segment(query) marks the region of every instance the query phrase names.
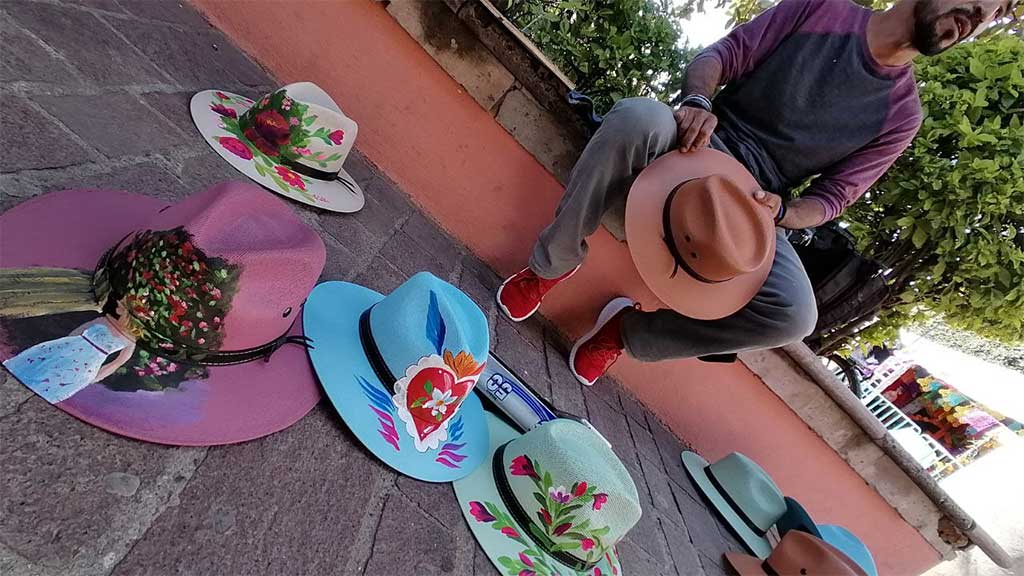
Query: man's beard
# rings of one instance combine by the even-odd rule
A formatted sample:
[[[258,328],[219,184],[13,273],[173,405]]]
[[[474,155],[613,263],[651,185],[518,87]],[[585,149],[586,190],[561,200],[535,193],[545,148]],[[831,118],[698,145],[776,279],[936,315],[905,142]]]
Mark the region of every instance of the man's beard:
[[[955,28],[957,36],[953,43],[946,46],[942,45],[943,37],[937,28],[939,20],[954,13],[959,13],[974,25],[972,28],[971,33],[976,29],[977,23],[968,10],[958,9],[942,14],[928,15],[928,9],[933,4],[925,0],[914,4],[914,26],[912,44],[917,51],[926,56],[932,56],[937,55],[957,44],[959,39],[959,28]]]

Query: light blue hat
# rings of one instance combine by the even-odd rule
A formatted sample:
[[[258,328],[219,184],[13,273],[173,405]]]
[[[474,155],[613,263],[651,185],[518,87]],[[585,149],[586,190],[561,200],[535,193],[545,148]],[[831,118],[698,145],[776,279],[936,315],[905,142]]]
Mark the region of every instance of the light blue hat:
[[[310,295],[304,309],[305,334],[313,341],[309,356],[326,393],[343,420],[372,453],[399,472],[425,481],[448,482],[468,475],[486,458],[489,446],[488,428],[480,401],[472,392],[487,359],[490,332],[483,311],[460,290],[428,273],[417,273],[387,296],[345,281],[319,284]]]
[[[783,495],[771,478],[758,464],[743,454],[734,452],[711,464],[693,452],[682,452],[682,459],[684,466],[694,483],[724,520],[729,528],[754,555],[762,559],[767,558],[771,552],[771,546],[765,534],[787,511]]]

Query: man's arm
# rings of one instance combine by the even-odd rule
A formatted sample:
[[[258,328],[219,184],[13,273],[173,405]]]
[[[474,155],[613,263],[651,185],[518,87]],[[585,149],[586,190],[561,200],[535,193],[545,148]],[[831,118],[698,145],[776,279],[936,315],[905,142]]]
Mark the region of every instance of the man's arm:
[[[782,227],[796,229],[817,226],[837,217],[884,174],[911,143],[920,125],[921,117],[920,113],[911,115],[905,120],[863,147],[827,169],[811,183],[810,187],[798,198],[788,203],[786,215],[780,223]]]
[[[700,53],[686,69],[681,96],[697,94],[711,99],[718,87],[751,71],[773,52],[778,45],[801,25],[813,5],[820,4],[821,0],[783,0],[779,4],[767,10],[751,21],[734,29],[726,36]],[[707,146],[717,125],[717,118],[709,111],[694,107],[680,107],[675,114],[678,130],[680,150],[685,152]]]

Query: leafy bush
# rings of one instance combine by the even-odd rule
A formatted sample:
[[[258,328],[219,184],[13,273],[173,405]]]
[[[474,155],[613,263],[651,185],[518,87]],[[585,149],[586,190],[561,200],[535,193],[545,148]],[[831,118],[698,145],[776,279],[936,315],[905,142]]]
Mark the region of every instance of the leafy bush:
[[[669,0],[507,0],[502,6],[503,13],[514,23],[577,84],[577,89],[593,97],[599,110],[606,110],[618,99],[631,96],[649,96],[668,102],[680,90],[685,66],[695,53],[681,42],[680,20],[685,14],[683,9],[675,7]]]

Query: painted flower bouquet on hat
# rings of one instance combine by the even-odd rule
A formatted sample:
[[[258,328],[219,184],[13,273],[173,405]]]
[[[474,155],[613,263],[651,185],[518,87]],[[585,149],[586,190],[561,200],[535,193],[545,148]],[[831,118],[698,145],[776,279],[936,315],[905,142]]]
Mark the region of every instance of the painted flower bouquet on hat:
[[[321,272],[326,257],[323,242],[284,203],[254,185],[235,182],[218,185],[174,205],[136,194],[96,190],[74,190],[42,195],[0,216],[0,359],[20,382],[57,407],[103,429],[143,440],[177,445],[210,445],[244,441],[282,429],[304,415],[321,397],[302,347],[281,348],[284,344],[305,342],[297,312]],[[60,234],[39,234],[39,230],[60,230]]]

